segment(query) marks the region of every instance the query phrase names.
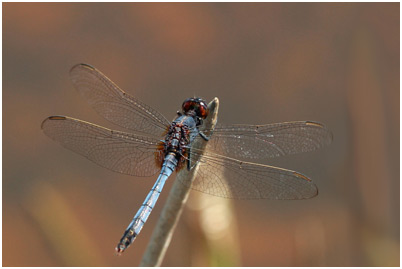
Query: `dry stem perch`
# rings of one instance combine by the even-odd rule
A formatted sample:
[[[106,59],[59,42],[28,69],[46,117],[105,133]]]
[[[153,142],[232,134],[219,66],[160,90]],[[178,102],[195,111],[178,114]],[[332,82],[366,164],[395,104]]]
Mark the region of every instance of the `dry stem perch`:
[[[185,186],[180,181],[184,182],[193,181],[198,167],[198,165],[191,170],[184,169],[178,173],[174,182],[171,190],[151,238],[141,262],[139,266],[160,266],[172,237],[173,232],[175,228],[182,211],[183,206],[186,202],[190,191],[191,184]],[[219,102],[218,98],[214,98],[208,105],[209,111],[209,116],[204,121],[204,125],[207,130],[213,130],[217,121]],[[194,147],[199,149],[204,150],[207,142],[203,139],[194,140]]]

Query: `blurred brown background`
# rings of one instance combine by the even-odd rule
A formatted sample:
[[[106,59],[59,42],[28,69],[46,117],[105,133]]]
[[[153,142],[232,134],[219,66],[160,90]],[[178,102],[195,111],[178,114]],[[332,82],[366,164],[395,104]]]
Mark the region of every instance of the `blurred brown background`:
[[[171,120],[185,98],[195,95],[211,100],[215,96],[220,99],[219,121],[223,122],[257,124],[301,120],[315,120],[326,124],[333,131],[334,141],[332,145],[319,151],[270,160],[266,163],[302,172],[311,177],[319,187],[320,195],[314,199],[299,201],[235,201],[219,199],[193,192],[168,249],[163,266],[399,266],[400,227],[399,188],[399,3],[261,3],[255,4],[233,3],[135,3],[131,4],[85,3],[3,3],[3,266],[138,266],[174,178],[170,179],[145,227],[139,237],[122,257],[113,256],[114,247],[157,177],[147,179],[124,176],[104,169],[54,143],[41,132],[40,125],[44,118],[51,115],[67,115],[109,127],[116,128],[97,115],[73,88],[67,71],[76,63],[85,62],[97,67],[123,89],[158,110]],[[217,210],[205,210],[214,205],[221,205]]]

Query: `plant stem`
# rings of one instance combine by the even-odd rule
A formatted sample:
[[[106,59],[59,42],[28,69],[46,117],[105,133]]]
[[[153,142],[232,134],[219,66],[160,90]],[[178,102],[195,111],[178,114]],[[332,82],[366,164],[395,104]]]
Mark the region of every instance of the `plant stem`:
[[[157,223],[141,262],[139,266],[160,266],[171,240],[172,235],[182,211],[183,207],[187,200],[190,190],[191,184],[185,185],[180,182],[181,181],[185,182],[189,181],[193,182],[198,168],[198,165],[191,170],[182,169],[177,175],[160,217]],[[218,98],[214,98],[208,105],[209,111],[209,116],[205,119],[203,124],[206,130],[213,130],[217,121],[219,102]],[[197,139],[194,143],[194,147],[200,149],[202,153],[206,146],[207,142],[202,139]],[[210,135],[208,132],[206,135]]]

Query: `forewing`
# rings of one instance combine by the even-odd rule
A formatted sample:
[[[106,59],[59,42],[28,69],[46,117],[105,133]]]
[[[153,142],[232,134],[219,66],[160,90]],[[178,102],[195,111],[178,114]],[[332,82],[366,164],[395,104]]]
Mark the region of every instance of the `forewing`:
[[[317,188],[311,180],[305,176],[297,172],[266,165],[244,162],[215,154],[206,151],[200,159],[196,177],[191,187],[192,189],[216,196],[227,198],[242,199],[277,199],[282,200],[305,199],[313,197],[318,194]],[[186,185],[191,184],[190,182],[181,182]],[[193,149],[192,154],[196,154]]]
[[[132,130],[153,135],[158,135],[162,134],[170,123],[161,113],[124,92],[108,78],[94,67],[84,64],[78,64],[71,69],[70,73],[72,81],[75,87],[93,108],[102,116],[113,123],[122,127]]]
[[[125,174],[137,176],[151,176],[158,172],[160,168],[155,164],[155,153],[159,140],[138,135],[112,130],[73,118],[62,116],[51,116],[43,121],[42,125],[42,129],[47,136],[59,143],[64,147],[73,151],[87,158],[97,164],[113,171]]]
[[[313,151],[331,143],[332,139],[332,133],[323,125],[319,123],[310,121],[300,121],[296,122],[290,122],[262,125],[217,125],[210,140],[207,145],[207,150],[214,152],[221,155],[242,159],[263,159],[276,157],[284,155]]]

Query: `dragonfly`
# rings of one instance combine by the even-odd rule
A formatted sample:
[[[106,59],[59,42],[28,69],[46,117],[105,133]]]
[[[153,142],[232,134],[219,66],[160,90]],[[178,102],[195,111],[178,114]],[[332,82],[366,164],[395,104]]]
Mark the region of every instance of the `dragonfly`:
[[[124,128],[127,132],[114,130],[67,116],[51,116],[42,121],[41,128],[46,135],[66,148],[83,156],[101,166],[119,173],[140,177],[147,177],[159,174],[158,178],[136,214],[126,229],[116,248],[116,253],[120,254],[130,246],[141,231],[151,212],[167,179],[175,172],[185,169],[190,170],[197,166],[195,180],[191,182],[181,181],[184,185],[201,192],[220,197],[238,199],[270,199],[291,200],[312,198],[318,194],[318,189],[311,179],[298,172],[254,162],[291,154],[313,151],[331,143],[333,134],[322,124],[312,121],[300,121],[258,125],[235,124],[231,125],[217,123],[212,130],[207,129],[203,124],[209,113],[206,101],[199,97],[188,98],[182,104],[181,111],[177,111],[177,116],[171,123],[161,113],[122,90],[100,71],[87,64],[77,64],[70,71],[70,76],[74,86],[92,107],[96,111],[103,117],[114,124]],[[200,139],[208,141],[205,149],[197,148],[195,142]]]

